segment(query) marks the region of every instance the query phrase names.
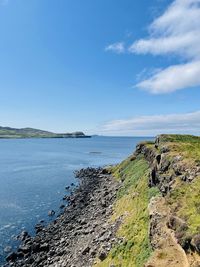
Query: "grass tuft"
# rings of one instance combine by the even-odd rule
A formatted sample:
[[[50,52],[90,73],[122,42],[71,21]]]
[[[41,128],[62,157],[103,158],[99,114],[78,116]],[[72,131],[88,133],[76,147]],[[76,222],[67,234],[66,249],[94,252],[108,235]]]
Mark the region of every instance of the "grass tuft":
[[[148,231],[149,225],[149,220],[148,207],[149,199],[159,193],[157,189],[148,189],[148,182],[149,166],[142,156],[140,156],[133,160],[128,159],[117,166],[113,170],[117,179],[123,179],[123,186],[119,192],[117,201],[114,207],[114,213],[112,219],[113,221],[123,215],[123,222],[117,233],[118,236],[123,238],[125,240],[120,244],[116,245],[111,251],[108,256],[103,262],[99,262],[95,267],[107,267],[113,264],[114,266],[119,267],[121,266],[126,267],[141,267],[147,261],[151,254],[152,250],[149,241],[149,235]]]

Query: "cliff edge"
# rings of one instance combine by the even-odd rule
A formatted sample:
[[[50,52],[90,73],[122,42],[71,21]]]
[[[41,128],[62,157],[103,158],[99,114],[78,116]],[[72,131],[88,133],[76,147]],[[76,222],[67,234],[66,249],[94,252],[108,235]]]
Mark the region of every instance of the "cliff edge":
[[[20,248],[7,257],[8,264],[5,266],[45,266],[60,267],[64,266],[89,267],[173,267],[200,267],[200,137],[185,135],[159,135],[154,142],[144,142],[137,145],[136,150],[131,156],[118,165],[102,169],[94,169],[90,168],[76,172],[81,185],[71,195],[66,197],[67,204],[62,214],[47,227],[40,226],[35,237],[26,236]]]
[[[122,163],[112,169],[113,175],[123,183],[119,191],[117,200],[114,206],[112,220],[116,220],[119,216],[123,217],[121,225],[117,233],[118,237],[123,237],[124,241],[113,248],[104,262],[98,262],[95,266],[101,267],[105,266],[148,267],[166,267],[164,266],[183,267],[190,266],[195,267],[200,266],[200,161],[200,137],[185,135],[161,135],[156,138],[155,143],[147,142],[142,143],[137,146],[135,153]]]

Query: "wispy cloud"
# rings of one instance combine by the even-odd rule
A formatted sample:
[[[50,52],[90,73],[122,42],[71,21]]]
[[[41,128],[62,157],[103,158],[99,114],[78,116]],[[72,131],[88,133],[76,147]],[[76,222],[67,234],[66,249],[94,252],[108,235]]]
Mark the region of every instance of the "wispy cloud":
[[[171,66],[163,70],[159,71],[154,75],[148,79],[145,80],[138,83],[136,86],[142,89],[149,91],[154,94],[168,93],[171,92],[189,87],[196,86],[200,85],[200,61],[195,61],[185,64],[181,64],[173,66]]]
[[[148,54],[165,56],[166,55],[178,56],[184,63],[177,65],[171,66],[158,72],[145,80],[139,82],[136,86],[141,89],[144,89],[152,93],[167,93],[182,89],[200,85],[200,40],[200,0],[175,0],[164,12],[162,15],[155,19],[149,27],[149,33],[147,38],[135,41],[128,49],[128,52],[136,54]]]
[[[128,119],[116,120],[105,123],[101,128],[101,133],[107,135],[144,135],[148,136],[152,135],[152,136],[163,133],[179,133],[198,134],[200,131],[200,111],[196,111],[196,112],[180,114],[157,115],[147,116],[141,116],[135,117]]]
[[[105,51],[110,51],[120,54],[125,52],[125,47],[123,42],[120,42],[116,43],[109,45],[105,48]]]

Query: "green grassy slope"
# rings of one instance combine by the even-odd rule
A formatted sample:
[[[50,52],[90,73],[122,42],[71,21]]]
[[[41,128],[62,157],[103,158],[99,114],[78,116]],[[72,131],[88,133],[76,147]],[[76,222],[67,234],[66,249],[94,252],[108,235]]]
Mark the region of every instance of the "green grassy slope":
[[[130,158],[124,161],[116,167],[112,169],[113,173],[117,179],[123,179],[123,186],[118,194],[118,198],[115,204],[112,220],[115,220],[121,216],[123,216],[123,222],[117,233],[118,237],[123,237],[124,241],[113,248],[106,260],[95,265],[97,267],[103,267],[112,266],[112,264],[117,267],[140,267],[145,263],[151,254],[151,249],[148,237],[149,218],[148,211],[148,206],[150,198],[159,194],[157,189],[148,187],[148,179],[149,167],[145,159],[141,156],[134,160]]]
[[[21,129],[6,127],[0,127],[0,138],[58,138],[77,137],[88,137],[84,135],[85,134],[81,132],[67,133],[59,134],[41,130],[37,129],[29,128],[21,128]]]
[[[122,223],[117,233],[118,237],[123,238],[123,242],[116,245],[109,253],[107,258],[103,261],[98,261],[95,267],[107,267],[111,266],[120,267],[142,267],[149,260],[153,257],[153,251],[150,244],[149,235],[149,228],[150,220],[148,210],[148,206],[151,198],[155,196],[162,196],[157,186],[149,187],[149,174],[155,161],[149,162],[142,153],[137,156],[133,155],[118,165],[111,168],[112,173],[117,179],[122,181],[122,186],[118,193],[117,200],[114,206],[111,221],[121,217],[123,218]],[[162,154],[162,158],[161,163],[162,165],[167,159],[170,163],[169,169],[160,175],[172,176],[174,180],[171,191],[163,197],[168,205],[170,212],[169,217],[173,215],[185,222],[184,225],[178,226],[174,229],[175,235],[179,243],[185,250],[189,263],[193,263],[200,262],[200,257],[196,251],[192,247],[192,238],[196,235],[200,235],[200,175],[197,173],[200,173],[200,137],[187,135],[161,135],[159,138],[159,145],[149,142],[143,144],[149,151],[153,151],[152,155]],[[176,174],[173,166],[179,164],[182,174]],[[193,175],[194,179],[185,181],[183,178],[185,174],[189,177]],[[166,259],[165,266],[169,266]],[[161,152],[164,147],[166,152]],[[188,242],[191,242],[191,246],[188,246]],[[163,166],[159,165],[158,170]]]

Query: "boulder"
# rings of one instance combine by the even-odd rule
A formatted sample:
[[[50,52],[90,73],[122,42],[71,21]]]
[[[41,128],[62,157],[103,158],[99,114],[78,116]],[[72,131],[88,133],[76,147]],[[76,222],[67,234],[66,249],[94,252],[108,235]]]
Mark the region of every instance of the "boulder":
[[[90,247],[88,245],[84,247],[82,251],[82,255],[84,255],[88,253],[89,253],[90,249]]]
[[[98,258],[102,261],[106,259],[107,255],[106,251],[102,250],[101,250],[98,256]]]
[[[18,254],[14,252],[10,253],[6,258],[6,262],[7,260],[9,263],[9,261],[13,262],[14,261],[18,258]]]
[[[172,215],[173,216],[170,216],[168,224],[169,228],[170,228],[176,231],[182,231],[187,230],[188,227],[185,221],[180,218],[176,216]]]
[[[54,210],[50,210],[48,213],[48,216],[54,216],[55,215],[55,211]]]
[[[23,252],[25,254],[29,253],[31,250],[31,246],[27,245],[21,245],[18,250],[19,252]]]
[[[200,234],[199,234],[197,235],[196,235],[192,238],[191,243],[191,244],[199,254],[200,252]]]

